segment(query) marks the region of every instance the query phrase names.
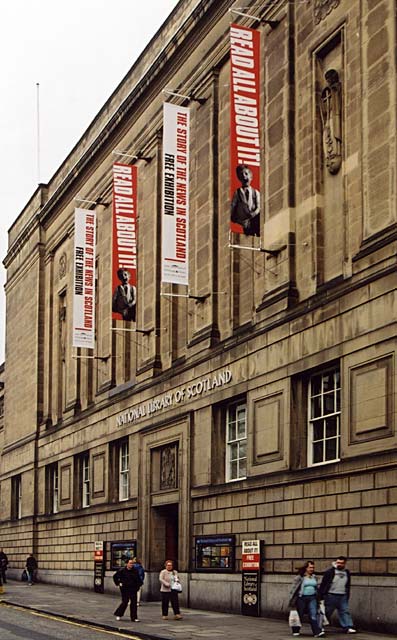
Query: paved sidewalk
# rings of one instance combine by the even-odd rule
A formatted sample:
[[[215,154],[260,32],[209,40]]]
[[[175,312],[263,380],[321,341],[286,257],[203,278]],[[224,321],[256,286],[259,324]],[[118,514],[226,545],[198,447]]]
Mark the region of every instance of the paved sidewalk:
[[[269,638],[280,640],[290,640],[291,635],[286,621],[267,618],[259,618],[182,608],[183,620],[175,621],[171,615],[169,621],[162,621],[160,602],[145,602],[138,609],[140,623],[132,623],[127,615],[120,621],[116,621],[113,613],[119,601],[118,594],[98,594],[93,591],[77,589],[40,583],[30,587],[24,583],[9,580],[4,587],[4,594],[0,596],[0,602],[21,606],[114,630],[126,631],[144,638],[152,638],[156,640],[194,640],[198,639],[219,640],[265,640]],[[361,632],[358,640],[369,640],[375,636],[377,640],[390,640],[393,636],[366,632]],[[340,630],[327,628],[327,637],[339,640],[346,637]],[[301,635],[308,638],[312,637],[309,626],[305,624]]]

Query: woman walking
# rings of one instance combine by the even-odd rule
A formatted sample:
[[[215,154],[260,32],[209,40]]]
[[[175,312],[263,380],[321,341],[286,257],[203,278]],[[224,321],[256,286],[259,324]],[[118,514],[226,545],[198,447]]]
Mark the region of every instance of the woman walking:
[[[318,588],[317,579],[314,573],[314,561],[307,561],[303,567],[298,570],[298,574],[290,590],[289,597],[290,595],[289,604],[290,609],[297,609],[300,620],[300,625],[292,626],[292,632],[293,636],[299,636],[302,622],[304,614],[307,613],[308,615],[312,631],[314,637],[321,637],[325,635],[324,631],[320,627],[317,620],[318,602]]]
[[[171,602],[175,620],[181,620],[182,618],[179,606],[179,593],[181,589],[180,583],[177,571],[173,569],[173,563],[170,559],[165,562],[165,568],[160,572],[159,576],[161,597],[162,609],[162,616],[163,620],[168,620],[169,603]]]

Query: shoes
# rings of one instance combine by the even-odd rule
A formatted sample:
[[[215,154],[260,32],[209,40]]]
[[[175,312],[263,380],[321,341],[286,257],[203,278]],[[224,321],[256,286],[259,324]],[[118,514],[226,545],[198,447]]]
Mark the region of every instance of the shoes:
[[[138,619],[134,619],[134,622],[140,622],[140,620]]]
[[[120,616],[116,616],[116,620],[119,621],[121,620],[121,617]]]
[[[163,621],[164,620],[168,620],[169,619],[168,616],[162,616]]]
[[[180,620],[182,619],[182,615],[178,614],[177,613],[174,617],[175,620]]]
[[[300,633],[298,632],[296,632],[292,634],[294,637],[300,636]]]
[[[325,632],[323,630],[318,634],[313,637],[323,637],[325,636]]]
[[[353,628],[348,628],[346,631],[346,633],[350,634],[354,634],[358,632]]]

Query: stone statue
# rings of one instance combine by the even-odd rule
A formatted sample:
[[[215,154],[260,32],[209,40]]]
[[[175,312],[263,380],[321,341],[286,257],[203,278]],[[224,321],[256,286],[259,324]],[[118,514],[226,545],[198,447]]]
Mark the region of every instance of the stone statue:
[[[325,163],[329,173],[333,175],[337,174],[341,166],[342,160],[342,147],[341,94],[341,85],[338,72],[332,68],[325,72],[325,79],[328,85],[321,91],[321,100],[320,107],[323,129],[322,138]]]

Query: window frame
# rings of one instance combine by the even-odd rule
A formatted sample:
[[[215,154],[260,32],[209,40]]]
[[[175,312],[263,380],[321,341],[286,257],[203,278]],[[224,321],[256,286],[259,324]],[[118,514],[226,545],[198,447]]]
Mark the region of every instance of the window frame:
[[[18,520],[22,519],[22,481],[21,474],[12,477],[11,482],[11,520]]]
[[[226,460],[225,479],[227,483],[240,481],[247,478],[247,446],[248,442],[247,421],[247,404],[245,400],[241,400],[227,405],[225,413],[225,432]],[[245,428],[245,433],[243,437],[238,437],[238,426],[239,422],[238,417],[238,411],[244,407],[245,414],[244,418]],[[238,455],[236,458],[232,458],[231,453],[232,449],[236,444],[239,454],[242,443],[245,445],[245,456]],[[229,429],[234,422],[236,429],[236,438],[229,438]],[[232,476],[232,464],[237,462],[237,477]],[[241,476],[240,467],[243,460],[245,463],[245,474]],[[235,413],[235,419],[230,421],[230,414],[233,409]]]
[[[307,467],[314,467],[322,466],[340,461],[341,427],[341,419],[342,415],[341,404],[341,372],[339,366],[334,366],[311,374],[307,386]],[[332,440],[336,440],[336,457],[326,459],[326,443]],[[324,398],[329,395],[333,394],[334,411],[327,413],[324,409]],[[336,418],[336,430],[334,435],[327,436],[326,429],[327,420]],[[314,462],[314,444],[322,442],[322,458],[319,462]],[[312,401],[316,398],[320,400],[321,408],[321,414],[317,416],[312,417]],[[314,425],[323,420],[323,438],[314,439]],[[333,387],[329,390],[324,390],[324,378],[331,373],[333,374]],[[312,393],[312,387],[314,379],[321,377],[321,389],[319,393]],[[339,380],[339,386],[336,382],[334,374],[338,374]]]
[[[120,442],[119,446],[118,455],[118,496],[119,502],[125,501],[129,499],[130,495],[129,486],[129,444],[128,439],[124,441]],[[123,460],[126,460],[126,464],[123,469]],[[127,449],[126,450],[126,455],[123,455],[123,450]],[[126,490],[126,495],[123,495],[123,490]]]
[[[91,505],[90,484],[90,458],[89,453],[82,454],[81,463],[81,504],[82,508],[87,508]]]

